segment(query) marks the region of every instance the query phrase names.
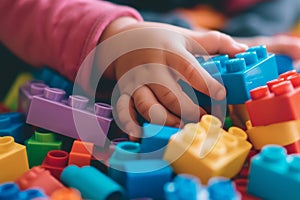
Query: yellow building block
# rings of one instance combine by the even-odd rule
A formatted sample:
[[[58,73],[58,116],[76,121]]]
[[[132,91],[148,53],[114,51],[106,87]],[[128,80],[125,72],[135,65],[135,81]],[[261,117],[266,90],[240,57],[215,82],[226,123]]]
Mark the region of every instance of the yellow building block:
[[[234,105],[228,105],[228,107],[231,120],[232,118],[232,123],[233,125],[238,127],[244,130],[246,130],[246,123],[249,119],[249,117],[245,104],[238,104]]]
[[[5,182],[14,181],[18,178],[25,172],[29,169],[26,151],[26,147],[24,146],[14,142],[14,138],[10,136],[6,136],[4,137],[0,137],[0,184]]]
[[[29,73],[20,73],[16,78],[12,86],[11,86],[9,91],[6,96],[4,100],[4,105],[12,110],[16,110],[18,105],[18,93],[19,87],[23,85],[28,81],[33,79],[33,76]]]
[[[221,123],[219,119],[211,115],[204,115],[199,123],[192,123],[188,124],[179,132],[172,136],[168,144],[163,158],[168,161],[176,174],[185,173],[196,176],[200,179],[201,183],[206,184],[211,177],[220,176],[231,178],[238,174],[241,169],[252,146],[249,142],[246,141],[247,137],[246,133],[241,129],[237,127],[231,127],[227,132],[221,128]],[[202,152],[206,152],[205,156]]]
[[[294,121],[290,121],[273,124],[265,126],[258,126],[252,127],[250,120],[246,123],[247,127],[247,131],[246,131],[250,140],[254,147],[256,149],[260,150],[264,146],[268,144],[276,144],[281,146],[285,146],[294,143],[300,139],[300,120],[292,120]]]

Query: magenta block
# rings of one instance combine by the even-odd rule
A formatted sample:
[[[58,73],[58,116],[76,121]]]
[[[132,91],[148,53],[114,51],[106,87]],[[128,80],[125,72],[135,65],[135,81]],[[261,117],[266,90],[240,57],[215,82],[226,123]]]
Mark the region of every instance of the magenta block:
[[[95,103],[94,106],[89,106],[89,99],[83,96],[75,95],[71,95],[67,100],[65,97],[65,91],[55,88],[45,88],[44,91],[43,96],[33,96],[28,113],[26,122],[32,125],[40,127],[66,136],[84,141],[93,143],[98,146],[104,147],[106,141],[108,131],[112,120],[111,115],[112,108],[110,105],[102,103]]]

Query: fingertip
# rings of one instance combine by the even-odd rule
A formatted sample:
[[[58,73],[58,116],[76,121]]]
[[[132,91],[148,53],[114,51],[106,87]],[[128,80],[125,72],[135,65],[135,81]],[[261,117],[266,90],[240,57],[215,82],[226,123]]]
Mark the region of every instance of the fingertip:
[[[217,91],[215,96],[216,100],[223,100],[226,96],[226,92],[225,88],[222,87],[222,88]]]

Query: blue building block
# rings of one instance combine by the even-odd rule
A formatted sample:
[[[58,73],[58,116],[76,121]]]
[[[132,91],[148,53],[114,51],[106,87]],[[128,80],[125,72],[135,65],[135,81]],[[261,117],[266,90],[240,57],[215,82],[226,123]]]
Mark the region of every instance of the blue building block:
[[[173,170],[169,165],[167,161],[161,160],[153,160],[147,159],[149,160],[140,160],[124,161],[124,168],[126,175],[125,182],[124,186],[127,192],[130,199],[135,198],[140,198],[149,197],[155,199],[162,199],[164,196],[164,192],[163,188],[166,183],[171,181],[172,177]]]
[[[198,178],[194,176],[186,174],[179,174],[174,178],[173,182],[168,182],[170,183],[165,184],[164,188],[165,194],[165,199],[168,200],[198,200],[198,195],[203,189],[200,183]]]
[[[125,173],[124,164],[126,161],[135,160],[139,160],[140,144],[138,143],[127,141],[124,142],[121,142],[116,145],[113,153],[108,161],[109,168],[108,169],[108,173],[109,177],[110,177],[117,182],[122,185],[125,185]]]
[[[8,113],[0,114],[0,136],[10,136],[14,137],[14,140],[18,143],[24,144],[24,141],[30,137],[32,133],[32,131],[30,131],[29,127],[25,125],[25,122],[24,117],[21,113],[17,112],[10,112],[12,113]]]
[[[207,188],[209,196],[209,200],[240,200],[241,198],[241,197],[240,193],[236,191],[235,185],[230,179],[226,178],[218,177],[214,177],[209,180],[208,186]]]
[[[279,75],[285,72],[289,71],[294,70],[293,62],[292,58],[286,55],[281,54],[277,54],[275,55],[278,71],[278,73]]]
[[[288,200],[292,200],[299,199],[300,195],[300,155],[287,155],[286,151],[283,147],[275,145],[266,145],[259,154],[253,157],[251,161],[249,179],[248,187],[247,189],[249,193],[264,199],[281,200],[283,199]]]
[[[69,187],[75,188],[75,189],[79,190],[81,194],[84,199],[97,200],[120,199],[120,200],[124,199],[124,191],[122,187],[114,181],[101,172],[95,168],[90,166],[85,166],[81,168],[74,165],[70,165],[64,169],[61,175],[61,181]]]
[[[6,182],[8,183],[1,184],[0,187],[0,200],[31,200],[37,198],[41,200],[44,199],[48,199],[48,198],[41,189],[34,188],[22,191],[19,189],[18,185],[12,182]]]
[[[44,81],[45,83],[51,87],[65,90],[68,95],[72,93],[73,85],[72,83],[59,74],[53,70],[47,67],[44,68],[35,74],[35,77],[40,80]]]
[[[154,124],[144,123],[143,126],[143,137],[141,143],[141,159],[162,159],[165,151],[166,146],[171,136],[181,130],[178,128],[163,126]]]
[[[225,86],[227,93],[226,99],[228,104],[242,104],[251,98],[249,91],[257,87],[265,85],[268,81],[278,78],[278,73],[277,66],[275,56],[274,54],[268,54],[265,46],[257,46],[249,48],[246,52],[240,53],[235,55],[235,58],[229,58],[228,55],[222,55],[210,58],[208,61],[200,63],[202,67],[212,75],[218,81]],[[216,101],[203,94],[196,91],[197,100],[201,106],[209,106],[212,104],[222,104],[226,105],[226,102],[222,101]],[[180,83],[184,90],[190,97],[191,92],[186,85]]]

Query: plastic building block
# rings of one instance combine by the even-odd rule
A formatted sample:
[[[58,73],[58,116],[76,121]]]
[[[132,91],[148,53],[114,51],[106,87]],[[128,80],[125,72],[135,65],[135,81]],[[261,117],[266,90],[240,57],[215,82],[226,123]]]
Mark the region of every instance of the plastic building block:
[[[215,177],[210,179],[207,187],[201,185],[197,178],[193,176],[185,174],[180,174],[175,177],[173,182],[166,184],[164,188],[166,200],[199,200],[197,199],[206,200],[241,200],[241,194],[237,191],[234,183],[229,179],[221,177]]]
[[[6,96],[4,100],[4,105],[5,105],[12,110],[16,110],[18,105],[18,98],[19,88],[25,84],[27,82],[33,79],[32,74],[28,73],[20,73],[16,78],[14,82]]]
[[[259,149],[258,150],[262,149],[265,145],[272,144],[276,144],[281,146],[285,146],[293,144],[299,141],[300,139],[300,120],[292,120],[294,121],[290,121],[279,123],[277,123],[265,126],[260,126],[252,127],[251,123],[249,120],[247,123],[247,130],[248,136],[255,149]],[[299,151],[295,151],[297,152],[287,152],[290,153],[300,153]]]
[[[10,136],[14,137],[14,140],[18,143],[24,144],[24,141],[30,137],[32,133],[32,132],[27,125],[26,127],[24,120],[24,116],[20,113],[16,112],[12,112],[10,113],[6,113],[0,114],[0,136]]]
[[[230,119],[230,116],[227,116],[226,118],[225,116],[224,125],[224,129],[227,130],[234,125],[233,124],[231,117]]]
[[[88,142],[84,142],[76,140],[76,141],[73,142],[73,145],[69,156],[69,160],[68,165],[76,165],[80,167],[91,164],[92,154],[93,154],[94,144]]]
[[[64,189],[57,190],[53,193],[52,194],[50,200],[82,200],[80,192],[78,190],[71,188],[62,188]]]
[[[207,62],[201,63],[202,67],[208,71],[213,77],[219,81],[221,74],[221,79],[223,83],[226,88],[227,94],[227,104],[242,104],[247,101],[250,97],[250,90],[260,86],[265,85],[269,81],[277,78],[278,76],[276,61],[274,54],[268,54],[265,46],[257,46],[249,48],[246,52],[240,53],[235,55],[235,58],[230,58],[226,55],[214,57]]]
[[[198,177],[203,184],[207,184],[208,180],[212,177],[219,176],[231,178],[238,174],[243,165],[246,158],[252,146],[249,142],[246,141],[247,137],[246,133],[243,130],[236,127],[231,127],[227,132],[221,128],[221,123],[219,119],[210,115],[204,115],[198,124],[187,124],[182,131],[172,136],[168,144],[163,158],[168,161],[172,167],[175,173],[179,174],[180,173],[190,174]],[[204,148],[208,149],[207,154],[200,155]],[[218,134],[219,138],[212,138],[208,136],[214,134]],[[207,139],[210,143],[205,143]],[[206,146],[205,144],[210,144]]]
[[[66,99],[65,98],[65,91],[54,88],[44,88],[44,96],[36,96],[32,99],[27,118],[27,123],[39,127],[76,139],[79,139],[86,142],[90,142],[102,147],[104,146],[107,140],[107,134],[112,120],[111,116],[112,108],[110,105],[102,103],[95,103],[93,108],[88,106],[89,99],[85,97],[77,95],[73,95]]]
[[[179,174],[174,178],[173,182],[166,183],[164,187],[165,197],[166,200],[190,200],[207,199],[208,195],[209,194],[203,193],[204,190],[199,181],[198,178],[187,174]],[[202,198],[198,198],[198,197],[201,192],[203,194]]]
[[[249,194],[247,191],[248,180],[245,178],[237,178],[239,179],[234,179],[235,185],[236,185],[236,189],[239,191],[242,196],[242,200],[260,200],[260,198],[258,198]]]
[[[20,87],[19,89],[18,108],[17,110],[22,113],[27,114],[33,96],[42,96],[43,94],[44,88],[48,86],[41,81],[35,80],[31,80],[33,81],[28,81],[25,85]]]
[[[41,165],[48,152],[52,150],[60,150],[62,146],[62,142],[57,140],[55,134],[50,132],[46,133],[35,131],[34,135],[29,139],[25,141],[26,146],[27,148],[27,152],[29,163],[30,168],[34,166],[36,166]]]
[[[41,80],[51,87],[61,89],[67,92],[67,94],[71,94],[72,92],[73,84],[62,76],[53,70],[49,68],[45,67],[38,73],[36,73],[35,77],[39,80]]]
[[[245,104],[237,104],[233,105],[228,105],[229,113],[232,120],[233,126],[236,126],[244,130],[246,130],[246,122],[249,121],[249,117]]]
[[[18,144],[14,142],[14,138],[10,136],[3,136],[5,137],[0,137],[0,183],[8,182],[10,181],[14,181],[25,172],[29,169],[27,157],[26,150],[25,146]]]
[[[124,182],[125,183],[124,187],[126,190],[129,198],[136,198],[149,197],[155,199],[161,199],[164,197],[164,193],[163,186],[168,182],[172,181],[172,176],[173,170],[166,161],[162,160],[154,160],[149,159],[145,160],[140,160],[124,161],[124,170],[126,174]]]
[[[61,177],[61,181],[68,186],[79,190],[84,200],[85,199],[97,200],[118,199],[122,199],[124,196],[124,192],[121,186],[111,179],[93,167],[89,166],[85,166],[81,168],[74,165],[71,165],[63,170]]]
[[[246,106],[251,122],[253,126],[260,126],[269,125],[275,123],[285,122],[287,121],[300,119],[300,111],[297,106],[298,106],[300,99],[300,76],[299,74],[288,76],[287,80],[284,80],[285,75],[291,72],[287,72],[281,75],[280,79],[268,82],[267,86],[262,86],[255,89],[251,91],[251,100],[246,102]]]
[[[42,189],[49,197],[52,193],[57,190],[64,188],[64,186],[55,178],[51,175],[49,171],[44,169],[40,167],[33,167],[31,170],[26,172],[15,181],[15,183],[19,186],[21,190],[25,190],[33,187],[37,187]]]
[[[176,133],[181,129],[177,128],[176,128],[158,125],[154,124],[144,123],[143,126],[143,137],[141,143],[141,151],[140,151],[142,160],[148,158],[153,159],[162,159],[166,146],[171,136]]]
[[[44,193],[43,191],[37,188],[34,188],[23,191],[20,191],[18,185],[12,182],[8,182],[1,185],[0,186],[0,200],[33,200],[31,199],[47,200],[48,198]]]
[[[122,185],[125,185],[125,175],[124,162],[127,161],[133,160],[137,160],[139,159],[140,145],[139,143],[131,142],[121,142],[116,145],[115,149],[108,162],[109,166],[108,171],[109,178],[110,177],[117,182]]]
[[[279,74],[281,74],[291,70],[294,70],[293,62],[292,58],[286,55],[280,54],[276,54],[275,56],[277,65],[278,73]]]
[[[53,176],[59,180],[60,178],[61,173],[63,170],[68,164],[68,156],[69,156],[68,152],[61,150],[52,150],[48,152],[41,166],[43,168],[49,171]]]
[[[209,180],[208,186],[207,188],[210,200],[222,200],[226,199],[235,200],[241,200],[241,195],[236,189],[234,182],[233,183],[230,179],[219,177],[214,177]]]
[[[284,199],[291,200],[298,199],[300,195],[300,189],[299,191],[300,183],[300,155],[287,155],[286,151],[283,147],[275,145],[266,145],[259,154],[252,158],[251,162],[249,179],[248,188],[249,193],[264,199],[280,200]]]

